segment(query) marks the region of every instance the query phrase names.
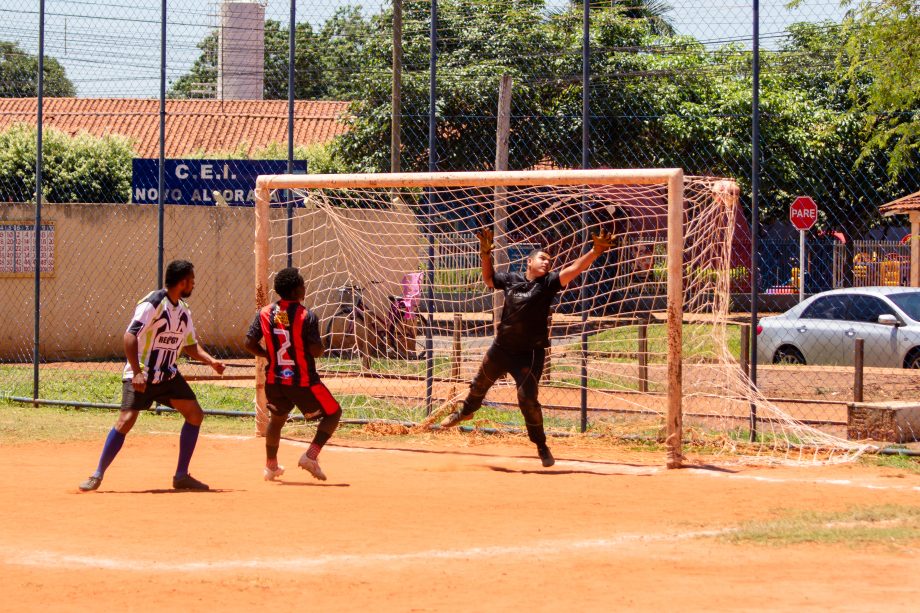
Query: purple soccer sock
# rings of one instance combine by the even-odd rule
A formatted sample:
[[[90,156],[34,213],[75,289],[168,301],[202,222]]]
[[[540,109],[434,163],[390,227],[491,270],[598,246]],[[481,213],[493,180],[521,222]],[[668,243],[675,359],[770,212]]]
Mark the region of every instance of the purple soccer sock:
[[[109,433],[105,442],[96,471],[93,476],[101,478],[121,449],[125,439],[126,435],[118,431],[113,427]]]
[[[182,477],[188,474],[188,468],[198,440],[200,426],[194,426],[186,421],[183,425],[180,433],[179,454],[178,462],[175,477]]]

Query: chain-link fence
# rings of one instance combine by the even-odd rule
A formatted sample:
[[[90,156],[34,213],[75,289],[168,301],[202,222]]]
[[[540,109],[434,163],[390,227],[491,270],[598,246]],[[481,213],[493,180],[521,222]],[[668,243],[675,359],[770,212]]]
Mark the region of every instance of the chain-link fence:
[[[85,361],[118,358],[131,305],[156,285],[160,262],[180,257],[195,261],[200,281],[192,305],[204,343],[229,359],[243,356],[241,341],[252,302],[250,224],[247,195],[234,184],[200,183],[196,202],[185,192],[165,190],[163,224],[158,222],[159,168],[131,160],[190,160],[273,159],[315,172],[426,170],[434,157],[439,170],[494,169],[500,78],[512,76],[508,168],[647,167],[680,167],[688,174],[731,176],[742,186],[743,221],[737,225],[732,262],[734,311],[751,313],[752,129],[756,48],[760,147],[756,240],[758,315],[784,312],[799,303],[800,282],[806,296],[833,289],[906,286],[910,281],[910,248],[897,245],[912,233],[906,215],[881,217],[878,206],[920,189],[916,149],[909,146],[917,105],[872,61],[890,49],[912,44],[896,28],[917,18],[916,5],[895,0],[843,7],[836,0],[760,1],[756,45],[752,5],[703,0],[693,3],[594,1],[585,15],[583,3],[560,0],[391,0],[266,3],[175,0],[161,3],[9,0],[0,10],[0,282],[3,286],[2,392],[19,396],[115,403],[119,386],[104,382],[98,395],[75,382],[100,369],[117,374],[118,365],[87,367]],[[802,404],[797,414],[839,426],[854,395],[855,336],[865,337],[864,400],[910,398],[917,389],[910,374],[913,316],[883,294],[872,313],[858,312],[870,331],[813,334],[825,317],[802,326],[798,319],[764,320],[762,331],[781,327],[780,341],[758,334],[752,360],[765,395]],[[44,48],[41,302],[34,309],[37,84],[40,31]],[[799,234],[789,223],[789,205],[799,195],[811,196],[820,208],[816,225],[806,232],[803,262]],[[436,11],[435,156],[430,155],[431,18]],[[248,391],[226,400],[215,387],[213,401],[252,406]],[[900,54],[898,69],[916,76],[916,54]],[[42,362],[37,391],[29,365],[34,352]],[[296,24],[293,68],[288,60],[292,16]],[[835,318],[852,324],[855,316],[847,305]],[[33,324],[40,315],[39,350],[35,352]],[[892,314],[897,324],[879,323],[879,316]],[[398,156],[391,149],[395,119]]]

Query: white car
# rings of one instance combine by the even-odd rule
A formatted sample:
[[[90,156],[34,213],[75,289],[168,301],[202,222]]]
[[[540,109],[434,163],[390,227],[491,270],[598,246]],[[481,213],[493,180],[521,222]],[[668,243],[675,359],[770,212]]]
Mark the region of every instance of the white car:
[[[762,318],[757,327],[757,362],[763,364],[775,363],[821,365],[852,365],[854,361],[855,338],[864,338],[864,366],[920,368],[920,289],[903,287],[862,287],[828,291],[814,295],[781,315]]]

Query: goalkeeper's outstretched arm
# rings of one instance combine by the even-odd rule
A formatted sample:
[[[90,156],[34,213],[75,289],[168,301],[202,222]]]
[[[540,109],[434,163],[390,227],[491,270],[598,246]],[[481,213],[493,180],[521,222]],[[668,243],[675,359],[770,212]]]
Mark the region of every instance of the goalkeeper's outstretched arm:
[[[591,250],[582,255],[573,262],[565,267],[560,271],[559,278],[561,285],[565,287],[573,280],[583,272],[589,268],[594,261],[612,245],[612,235],[601,231],[598,235],[592,235],[593,246]]]

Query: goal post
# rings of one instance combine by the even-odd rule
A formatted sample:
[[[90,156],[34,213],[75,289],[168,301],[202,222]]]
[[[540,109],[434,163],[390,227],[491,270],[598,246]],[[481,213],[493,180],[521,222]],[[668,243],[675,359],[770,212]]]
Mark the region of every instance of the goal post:
[[[682,350],[683,294],[684,203],[683,172],[679,168],[668,177],[667,242],[667,372],[668,376],[666,430],[667,468],[679,468],[682,463]]]
[[[558,204],[552,198],[552,188],[573,187],[577,190],[567,190],[564,196],[568,201],[589,195],[595,198],[607,188],[618,186],[628,187],[655,186],[666,203],[666,232],[666,245],[662,245],[666,261],[666,361],[665,443],[667,448],[667,467],[677,468],[682,464],[682,406],[681,331],[683,315],[684,177],[681,169],[597,169],[593,170],[464,172],[382,174],[302,175],[268,175],[257,178],[255,194],[255,295],[257,308],[271,301],[270,273],[271,195],[282,190],[292,190],[301,202],[311,200],[309,193],[337,195],[347,192],[356,192],[355,201],[374,197],[385,203],[396,193],[407,191],[431,195],[430,201],[443,200],[436,193],[451,192],[458,207],[469,207],[470,192],[494,190],[495,195],[483,201],[483,206],[493,210],[513,199],[507,190],[525,188],[534,190],[535,209],[527,214],[539,219]],[[264,391],[264,362],[256,360],[256,393],[257,431],[263,435],[268,421]],[[427,224],[419,222],[418,227],[423,234]],[[315,203],[330,200],[325,197],[313,199]],[[476,219],[482,219],[478,210],[473,213]],[[595,308],[603,310],[604,304],[594,304]],[[303,271],[305,277],[310,277],[310,271]],[[622,249],[630,248],[624,243]]]

